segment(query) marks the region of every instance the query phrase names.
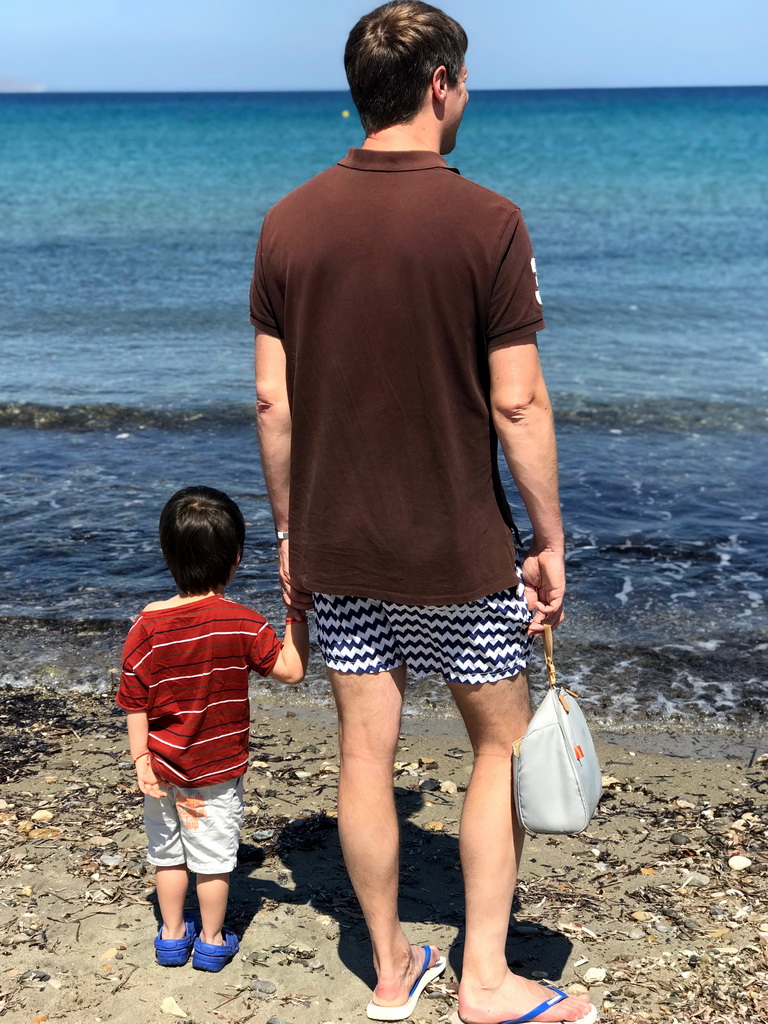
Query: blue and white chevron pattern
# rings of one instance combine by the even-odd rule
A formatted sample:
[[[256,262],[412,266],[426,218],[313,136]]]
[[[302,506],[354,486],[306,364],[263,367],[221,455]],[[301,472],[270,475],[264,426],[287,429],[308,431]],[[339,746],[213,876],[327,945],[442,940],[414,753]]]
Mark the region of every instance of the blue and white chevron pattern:
[[[344,673],[376,673],[393,669],[405,662],[413,676],[420,677],[439,674],[451,682],[477,684],[509,678],[526,668],[530,660],[533,641],[526,633],[531,614],[525,601],[522,585],[468,603],[439,606],[406,605],[373,599],[319,594],[313,594],[319,645],[328,667]]]

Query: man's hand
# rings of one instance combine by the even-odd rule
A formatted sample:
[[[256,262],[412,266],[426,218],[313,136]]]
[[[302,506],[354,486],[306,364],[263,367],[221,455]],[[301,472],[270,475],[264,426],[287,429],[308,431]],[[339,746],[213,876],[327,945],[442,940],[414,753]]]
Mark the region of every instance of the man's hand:
[[[147,755],[142,755],[136,760],[135,765],[138,785],[140,790],[143,794],[155,798],[165,797],[167,792],[160,788],[159,783],[152,766],[151,756]]]
[[[292,586],[289,571],[289,539],[278,540],[278,556],[279,566],[278,570],[283,600],[289,610],[297,612],[305,612],[313,607],[312,594],[298,590]]]
[[[533,546],[524,561],[522,573],[526,600],[534,615],[527,631],[532,636],[543,635],[545,623],[553,628],[560,624],[564,617],[563,602],[565,591],[565,575],[564,554],[547,549],[539,551]]]

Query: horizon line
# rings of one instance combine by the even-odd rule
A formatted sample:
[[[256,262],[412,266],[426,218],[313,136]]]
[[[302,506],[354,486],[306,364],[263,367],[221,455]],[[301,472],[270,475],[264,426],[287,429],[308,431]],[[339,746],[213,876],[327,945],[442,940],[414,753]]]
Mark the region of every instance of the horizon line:
[[[275,88],[266,89],[240,88],[207,89],[195,88],[62,89],[39,86],[35,88],[0,90],[0,96],[111,95],[257,95],[292,94],[330,94],[349,95],[349,88],[305,89],[293,88],[289,89]],[[472,93],[497,92],[604,92],[717,89],[753,89],[768,88],[768,82],[756,83],[637,85],[608,86],[604,85],[548,86],[525,87],[521,86],[489,87],[473,87]]]

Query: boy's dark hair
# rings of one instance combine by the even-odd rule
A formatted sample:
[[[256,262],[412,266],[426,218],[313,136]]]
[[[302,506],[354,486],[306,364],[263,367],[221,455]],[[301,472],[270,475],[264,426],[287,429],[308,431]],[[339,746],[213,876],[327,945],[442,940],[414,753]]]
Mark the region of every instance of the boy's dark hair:
[[[159,524],[159,532],[161,547],[166,563],[182,595],[189,596],[204,594],[220,585],[227,585],[233,567],[242,555],[245,537],[245,526],[242,514],[236,503],[221,491],[206,486],[191,486],[178,491],[168,501],[162,511]]]
[[[456,86],[463,65],[468,43],[465,31],[456,21],[440,10],[419,0],[394,0],[377,8],[362,18],[351,31],[345,48],[344,63],[352,97],[366,132],[371,133],[412,120],[421,108],[435,69],[445,65],[449,85]]]

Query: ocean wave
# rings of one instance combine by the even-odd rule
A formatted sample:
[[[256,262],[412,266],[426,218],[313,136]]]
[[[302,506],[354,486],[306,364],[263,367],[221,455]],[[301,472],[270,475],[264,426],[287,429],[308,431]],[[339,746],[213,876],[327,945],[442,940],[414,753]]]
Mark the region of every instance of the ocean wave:
[[[768,433],[768,409],[764,406],[745,403],[683,398],[652,397],[609,403],[590,403],[582,397],[559,393],[553,399],[558,426],[585,426],[618,432],[639,433],[666,431],[685,433],[723,432],[728,433]]]
[[[158,429],[167,431],[216,429],[245,426],[254,422],[254,408],[244,404],[219,404],[210,407],[186,408],[149,409],[112,403],[60,406],[21,402],[9,402],[0,405],[0,427],[81,432],[108,432],[124,430]]]
[[[768,433],[768,409],[762,406],[739,402],[725,402],[676,398],[647,398],[609,403],[590,403],[582,396],[564,393],[554,396],[558,427],[585,427],[617,433],[648,433],[658,431],[681,433]],[[250,404],[221,402],[200,407],[151,409],[114,403],[67,405],[63,406],[26,402],[7,402],[0,405],[0,427],[71,431],[75,432],[147,429],[174,430],[209,429],[249,426],[254,418],[253,408]]]

